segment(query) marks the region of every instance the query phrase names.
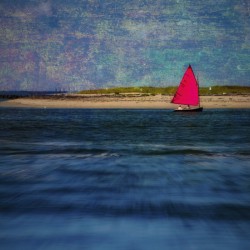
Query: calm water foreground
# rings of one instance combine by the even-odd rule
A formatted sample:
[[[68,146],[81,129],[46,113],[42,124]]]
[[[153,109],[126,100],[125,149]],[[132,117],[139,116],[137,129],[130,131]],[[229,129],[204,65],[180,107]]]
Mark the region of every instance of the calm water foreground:
[[[0,114],[0,249],[52,249],[125,250],[200,249],[241,250],[250,248],[250,110],[207,110],[198,114],[177,114],[167,110],[101,110],[61,109],[25,109],[1,108]]]

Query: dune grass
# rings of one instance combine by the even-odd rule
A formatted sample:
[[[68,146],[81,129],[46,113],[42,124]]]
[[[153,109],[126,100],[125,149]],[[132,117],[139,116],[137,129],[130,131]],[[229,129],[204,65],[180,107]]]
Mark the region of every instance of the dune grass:
[[[170,94],[175,92],[176,88],[177,87],[169,87],[165,88],[161,87],[117,87],[113,88],[109,88],[92,90],[85,90],[78,92],[81,94],[117,94],[132,93],[151,94]]]
[[[250,87],[248,86],[214,86],[210,87],[204,87],[200,88],[200,94],[203,95],[229,95],[246,94],[250,94]]]
[[[166,95],[173,95],[178,87],[169,86],[171,87],[123,87],[107,88],[103,89],[87,90],[83,90],[77,93],[82,94],[124,94],[131,93],[129,94],[135,93],[142,94],[155,95],[159,94]],[[210,87],[201,87],[200,90],[200,95],[229,95],[250,94],[250,87],[248,86],[214,86]]]

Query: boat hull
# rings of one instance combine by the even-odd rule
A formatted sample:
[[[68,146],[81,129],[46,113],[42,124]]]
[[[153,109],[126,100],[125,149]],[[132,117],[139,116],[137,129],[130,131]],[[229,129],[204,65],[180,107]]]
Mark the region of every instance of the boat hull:
[[[174,112],[202,112],[203,111],[203,107],[196,107],[198,108],[193,108],[187,109],[189,108],[185,109],[175,109]]]

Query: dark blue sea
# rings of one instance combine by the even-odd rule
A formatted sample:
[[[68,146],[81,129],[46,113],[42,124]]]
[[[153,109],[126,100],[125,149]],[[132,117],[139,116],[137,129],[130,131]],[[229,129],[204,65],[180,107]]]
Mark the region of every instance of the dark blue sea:
[[[246,250],[250,249],[250,110],[229,109],[205,110],[201,113],[185,114],[175,113],[169,110],[108,110],[0,108],[0,250],[24,249],[29,250],[43,249],[50,250],[72,250],[76,249],[99,250],[161,250],[166,249],[179,250]]]

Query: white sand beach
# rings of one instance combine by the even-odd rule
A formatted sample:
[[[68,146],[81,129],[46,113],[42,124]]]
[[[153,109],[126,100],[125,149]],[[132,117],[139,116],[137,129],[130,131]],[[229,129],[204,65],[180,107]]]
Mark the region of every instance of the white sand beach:
[[[177,105],[170,103],[172,96],[158,95],[151,95],[145,96],[141,95],[86,95],[68,94],[63,95],[59,95],[38,97],[21,97],[14,99],[1,99],[0,103],[0,107],[19,107],[42,108],[98,108],[113,109],[117,108],[140,109],[175,109]],[[250,108],[250,95],[225,95],[221,96],[200,96],[201,105],[204,109],[219,108]]]

